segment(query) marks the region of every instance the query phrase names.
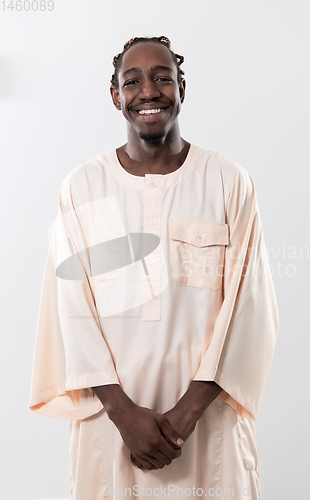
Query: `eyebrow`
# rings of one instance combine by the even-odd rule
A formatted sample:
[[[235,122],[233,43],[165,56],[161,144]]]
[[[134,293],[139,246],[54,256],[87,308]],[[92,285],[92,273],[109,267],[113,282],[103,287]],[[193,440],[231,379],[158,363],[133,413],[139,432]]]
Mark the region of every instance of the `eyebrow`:
[[[157,65],[155,66],[150,68],[150,69],[152,72],[160,70],[165,70],[170,72],[173,73],[173,71],[170,67],[162,65]],[[129,73],[142,73],[142,69],[137,67],[133,67],[125,71],[122,75],[122,77]]]

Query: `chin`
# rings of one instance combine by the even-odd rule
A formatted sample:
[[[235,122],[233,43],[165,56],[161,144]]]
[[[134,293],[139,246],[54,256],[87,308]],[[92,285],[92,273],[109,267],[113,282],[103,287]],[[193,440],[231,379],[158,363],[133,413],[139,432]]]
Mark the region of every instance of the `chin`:
[[[144,133],[142,132],[138,134],[140,139],[148,143],[152,144],[161,143],[163,139],[164,139],[166,134],[164,132]]]

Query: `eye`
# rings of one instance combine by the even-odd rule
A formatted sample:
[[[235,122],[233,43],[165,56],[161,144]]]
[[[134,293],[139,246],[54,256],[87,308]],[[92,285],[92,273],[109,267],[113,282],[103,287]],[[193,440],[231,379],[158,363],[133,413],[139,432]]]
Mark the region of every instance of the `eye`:
[[[126,86],[131,85],[137,82],[136,80],[131,80],[127,82],[123,85]]]
[[[169,81],[173,81],[169,78],[167,77],[159,77],[155,80]]]

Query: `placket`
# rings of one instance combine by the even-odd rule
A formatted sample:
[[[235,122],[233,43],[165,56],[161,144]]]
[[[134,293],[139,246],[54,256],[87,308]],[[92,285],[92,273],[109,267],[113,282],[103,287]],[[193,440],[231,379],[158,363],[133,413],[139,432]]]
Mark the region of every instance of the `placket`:
[[[161,317],[161,242],[155,250],[144,258],[145,268],[143,290],[142,321],[160,321]],[[145,174],[144,209],[144,233],[151,233],[161,238],[162,201],[162,188],[163,174]]]

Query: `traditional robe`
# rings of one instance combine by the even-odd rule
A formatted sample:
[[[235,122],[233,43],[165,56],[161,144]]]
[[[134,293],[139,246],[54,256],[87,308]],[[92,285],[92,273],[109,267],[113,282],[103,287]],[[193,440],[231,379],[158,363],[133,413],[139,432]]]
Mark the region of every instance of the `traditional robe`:
[[[254,423],[271,363],[278,330],[277,305],[267,257],[255,189],[249,173],[237,163],[214,151],[192,145],[184,162],[176,171],[166,174],[132,175],[121,166],[115,149],[99,155],[69,172],[60,188],[57,218],[52,231],[42,290],[34,355],[30,408],[38,413],[70,420],[70,462],[69,467],[71,500],[97,500],[132,496],[138,498],[209,496],[260,499],[260,476]],[[131,465],[129,450],[91,387],[117,383],[136,404],[163,413],[172,408],[187,390],[191,380],[215,381],[223,390],[204,412],[194,431],[182,447],[182,456],[160,470],[142,471]]]

